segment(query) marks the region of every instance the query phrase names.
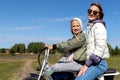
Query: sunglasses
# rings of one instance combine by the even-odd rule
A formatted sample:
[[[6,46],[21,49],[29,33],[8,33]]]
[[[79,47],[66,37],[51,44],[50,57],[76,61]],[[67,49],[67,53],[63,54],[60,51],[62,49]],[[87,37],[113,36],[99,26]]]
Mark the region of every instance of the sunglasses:
[[[94,10],[88,9],[88,14],[94,13],[92,14],[95,16],[98,14],[96,13],[100,13],[98,11]]]

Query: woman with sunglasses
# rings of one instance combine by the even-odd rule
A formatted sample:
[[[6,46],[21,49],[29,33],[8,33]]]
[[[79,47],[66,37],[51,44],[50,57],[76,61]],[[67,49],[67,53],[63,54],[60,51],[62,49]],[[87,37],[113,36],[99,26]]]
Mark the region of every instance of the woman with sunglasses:
[[[86,40],[87,50],[86,49],[87,61],[86,59],[85,63],[80,71],[79,71],[77,76],[75,80],[95,80],[95,78],[104,73],[107,69],[108,68],[107,63],[105,59],[109,57],[109,53],[106,40],[107,40],[107,35],[105,23],[103,20],[104,15],[101,5],[98,3],[92,3],[90,6],[89,10],[88,8],[88,18],[89,20],[87,26],[88,26],[86,30],[85,31]]]

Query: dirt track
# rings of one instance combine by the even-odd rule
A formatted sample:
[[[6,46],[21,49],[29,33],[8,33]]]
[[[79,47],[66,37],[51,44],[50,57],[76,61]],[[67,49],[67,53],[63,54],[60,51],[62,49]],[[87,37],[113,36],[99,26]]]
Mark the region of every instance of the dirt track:
[[[26,59],[25,62],[24,66],[22,66],[22,68],[17,72],[19,73],[15,73],[13,78],[11,79],[14,80],[21,80],[26,77],[30,75],[29,74],[32,72],[35,72],[32,67],[32,62],[35,60],[30,59]]]

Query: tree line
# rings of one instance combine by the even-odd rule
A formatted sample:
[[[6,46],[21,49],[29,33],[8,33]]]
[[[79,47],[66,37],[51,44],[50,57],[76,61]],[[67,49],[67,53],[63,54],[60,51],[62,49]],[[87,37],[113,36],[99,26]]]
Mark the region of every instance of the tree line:
[[[26,47],[24,43],[21,43],[15,44],[9,49],[2,48],[0,49],[0,53],[6,53],[6,51],[11,54],[14,55],[17,53],[22,54],[31,53],[36,54],[41,52],[39,51],[43,48],[44,48],[45,43],[43,42],[33,42],[29,43]],[[117,45],[115,48],[111,48],[113,47],[109,44],[108,45],[109,51],[111,56],[120,56],[120,49]],[[54,54],[56,51],[51,50],[50,53]]]
[[[33,54],[39,53],[40,49],[43,48],[44,44],[43,42],[32,42],[27,45],[29,46],[25,46],[25,44],[23,43],[14,44],[10,49],[1,48],[0,51],[0,53],[6,53],[7,52],[13,55],[17,53],[21,54],[30,53],[35,53]]]

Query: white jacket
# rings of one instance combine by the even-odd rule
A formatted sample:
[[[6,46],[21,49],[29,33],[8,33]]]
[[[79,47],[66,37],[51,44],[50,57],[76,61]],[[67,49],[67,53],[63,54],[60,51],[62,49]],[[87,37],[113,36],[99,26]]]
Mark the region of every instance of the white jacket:
[[[96,24],[89,25],[85,31],[86,40],[87,46],[86,55],[87,53],[87,59],[89,59],[89,56],[92,54],[98,55],[99,56],[104,59],[104,58],[108,58],[109,57],[109,53],[107,45],[107,34],[105,26],[101,23],[94,23]]]

